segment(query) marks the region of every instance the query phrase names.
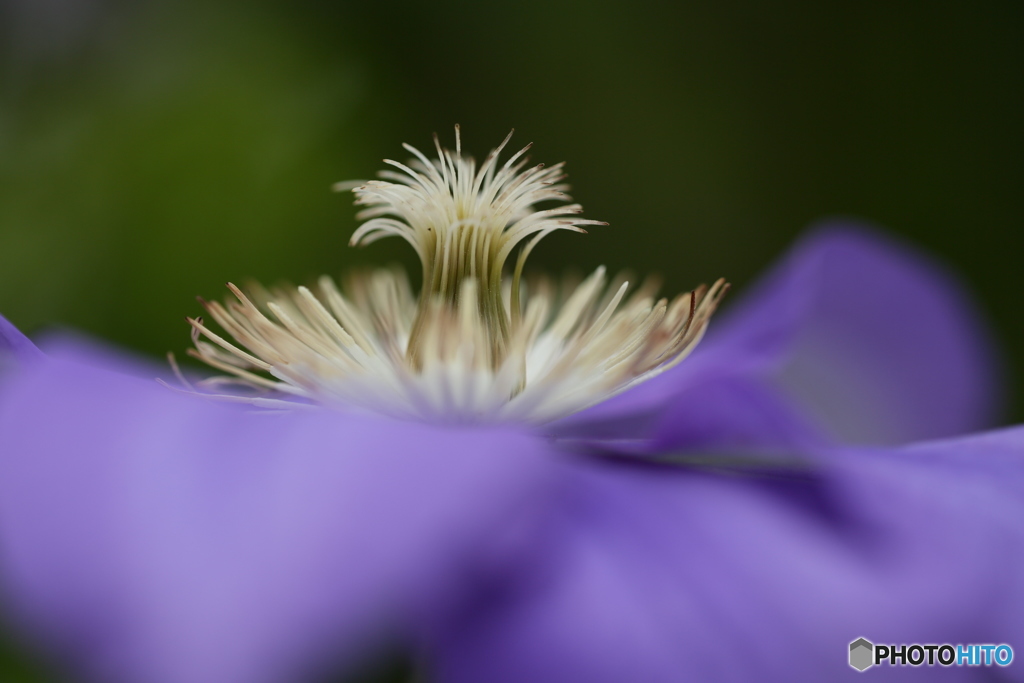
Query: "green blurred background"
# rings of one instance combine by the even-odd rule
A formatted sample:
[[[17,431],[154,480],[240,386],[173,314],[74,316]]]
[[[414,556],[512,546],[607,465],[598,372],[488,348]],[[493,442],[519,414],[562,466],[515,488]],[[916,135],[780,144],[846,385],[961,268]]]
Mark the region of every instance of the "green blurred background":
[[[525,0],[519,3],[242,1],[0,0],[0,311],[29,333],[66,325],[153,356],[186,348],[189,334],[182,317],[200,312],[193,296],[220,297],[227,280],[302,281],[360,264],[413,263],[411,249],[394,240],[356,251],[345,246],[355,224],[349,197],[328,191],[334,181],[371,176],[384,156],[404,158],[401,141],[428,148],[433,130],[450,143],[452,123],[462,123],[465,146],[481,157],[514,126],[518,143],[535,142],[535,161],[568,161],[574,193],[591,217],[612,223],[587,235],[558,234],[543,242],[530,261],[535,268],[608,267],[661,272],[671,292],[724,274],[741,288],[813,222],[829,216],[854,216],[877,224],[947,261],[973,291],[1007,350],[1010,394],[1024,397],[1024,317],[1020,310],[1024,173],[1024,6],[1019,2],[690,2]],[[0,678],[18,681],[45,679],[9,647]],[[1006,418],[1024,419],[1021,400],[1014,401]]]

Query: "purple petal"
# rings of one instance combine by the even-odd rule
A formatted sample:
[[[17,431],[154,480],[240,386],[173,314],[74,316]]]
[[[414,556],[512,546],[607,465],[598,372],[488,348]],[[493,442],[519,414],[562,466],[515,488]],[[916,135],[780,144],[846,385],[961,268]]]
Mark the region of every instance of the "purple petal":
[[[659,455],[677,451],[738,452],[769,458],[794,452],[805,453],[828,442],[819,429],[770,386],[739,374],[716,370],[704,374],[694,373],[650,411],[605,415],[600,420],[588,416],[564,421],[556,427],[555,435],[563,441],[595,446],[601,450],[652,455]]]
[[[626,415],[648,416],[646,426],[660,425],[660,441],[692,446],[685,415],[699,409],[704,385],[748,383],[757,386],[748,391],[775,393],[779,405],[789,406],[789,412],[818,427],[809,431],[804,440],[827,434],[845,443],[894,444],[936,438],[977,430],[991,424],[998,407],[997,357],[977,315],[952,277],[921,255],[875,232],[840,224],[814,232],[725,315],[713,321],[707,339],[678,368],[569,421],[578,425],[598,423]],[[766,433],[764,445],[779,446],[778,434]],[[741,410],[734,415],[741,424],[751,421]]]
[[[773,369],[776,381],[843,441],[865,443],[896,443],[942,437],[989,427],[997,411],[996,353],[974,309],[952,277],[921,255],[876,233],[838,226],[817,233],[801,244],[721,330],[720,343],[770,349],[773,339],[782,345]]]
[[[1024,637],[1024,619],[1020,614],[1024,566],[1024,429],[907,451],[850,451],[819,471],[802,478],[724,477],[706,473],[631,466],[579,467],[574,495],[565,497],[562,516],[551,524],[547,552],[509,571],[518,579],[435,622],[429,637],[437,680],[445,683],[584,680],[593,683],[632,681],[805,681],[860,680],[847,663],[847,644],[861,636],[880,643],[1020,643]],[[878,668],[867,675],[886,680],[974,680],[978,669]]]
[[[401,628],[399,619],[459,591],[481,559],[511,551],[540,509],[548,483],[546,446],[532,437],[501,429],[448,429],[319,410],[278,414],[256,412],[179,394],[147,381],[61,359],[38,364],[9,380],[0,393],[0,572],[6,597],[22,617],[22,624],[102,680],[233,683],[287,680],[328,657],[343,660],[359,655],[358,648]]]
[[[43,357],[42,353],[29,339],[4,317],[0,314],[0,362],[5,355],[13,356],[16,362],[20,363],[37,361]]]

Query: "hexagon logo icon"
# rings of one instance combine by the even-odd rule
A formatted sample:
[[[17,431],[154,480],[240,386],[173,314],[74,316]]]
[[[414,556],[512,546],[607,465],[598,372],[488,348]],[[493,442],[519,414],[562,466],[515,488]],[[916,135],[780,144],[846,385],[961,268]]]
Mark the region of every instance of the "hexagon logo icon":
[[[849,644],[849,665],[857,670],[862,672],[873,665],[873,644],[864,638],[859,638]]]

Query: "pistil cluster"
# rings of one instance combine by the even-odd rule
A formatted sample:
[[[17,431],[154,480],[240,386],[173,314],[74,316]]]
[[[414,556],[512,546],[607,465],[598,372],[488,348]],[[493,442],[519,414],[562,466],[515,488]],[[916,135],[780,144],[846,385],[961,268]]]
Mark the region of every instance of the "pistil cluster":
[[[267,290],[255,285],[245,292],[229,284],[234,299],[224,303],[202,302],[208,314],[234,341],[211,330],[202,319],[190,319],[195,347],[189,353],[227,375],[205,379],[197,389],[222,398],[269,406],[338,405],[396,415],[426,418],[544,422],[581,410],[675,365],[695,346],[726,287],[723,280],[667,300],[655,298],[654,286],[642,286],[629,293],[629,284],[620,278],[609,285],[603,267],[581,282],[556,284],[547,278],[523,279],[524,263],[538,241],[555,230],[585,231],[583,225],[605,225],[578,217],[583,207],[569,202],[563,164],[528,166],[527,146],[499,165],[499,157],[511,134],[478,165],[462,152],[458,127],[455,151],[442,148],[435,135],[436,158],[431,159],[410,145],[403,145],[414,158],[407,163],[384,160],[391,168],[379,174],[381,180],[337,185],[354,193],[363,223],[352,236],[351,245],[364,245],[386,236],[400,236],[413,246],[423,267],[423,286],[415,295],[404,272],[385,269],[354,275],[340,288],[326,275],[313,287]],[[516,247],[520,247],[513,267],[506,268]]]

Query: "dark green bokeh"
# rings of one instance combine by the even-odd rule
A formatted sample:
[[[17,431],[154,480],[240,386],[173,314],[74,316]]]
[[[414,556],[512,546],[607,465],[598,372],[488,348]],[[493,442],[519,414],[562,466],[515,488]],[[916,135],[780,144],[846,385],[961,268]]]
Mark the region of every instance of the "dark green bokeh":
[[[333,272],[352,260],[345,245],[353,223],[348,200],[328,191],[333,181],[374,170],[379,152],[393,142],[384,132],[389,116],[370,116],[370,101],[388,112],[390,94],[375,85],[366,57],[353,52],[347,40],[316,35],[304,21],[264,7],[196,4],[188,7],[145,6],[115,13],[96,40],[80,48],[73,59],[13,65],[0,106],[0,310],[28,331],[49,324],[68,325],[153,355],[186,346],[188,331],[182,316],[199,312],[194,296],[221,297],[225,281],[252,277],[305,279],[326,270]]]
[[[532,258],[534,268],[608,267],[661,272],[671,292],[724,274],[741,288],[811,223],[826,216],[853,216],[875,223],[944,259],[975,293],[1007,352],[1009,390],[1024,397],[1024,318],[1017,313],[1022,246],[1024,7],[1018,2],[943,3],[833,2],[719,3],[586,2],[440,3],[209,2],[62,3],[92,8],[62,22],[25,10],[32,0],[7,0],[0,82],[0,311],[29,332],[67,325],[152,356],[188,346],[183,316],[200,312],[193,296],[220,297],[227,280],[302,281],[360,263],[414,262],[404,244],[385,242],[357,252],[345,246],[355,225],[349,198],[328,192],[331,182],[375,173],[383,156],[404,158],[401,141],[428,147],[434,130],[450,143],[452,123],[462,123],[466,147],[482,156],[514,125],[518,143],[535,142],[536,161],[567,160],[575,192],[590,217],[612,222],[588,235],[557,234],[541,245]],[[5,680],[33,680],[10,669]],[[1024,418],[1019,400],[1007,417]]]

